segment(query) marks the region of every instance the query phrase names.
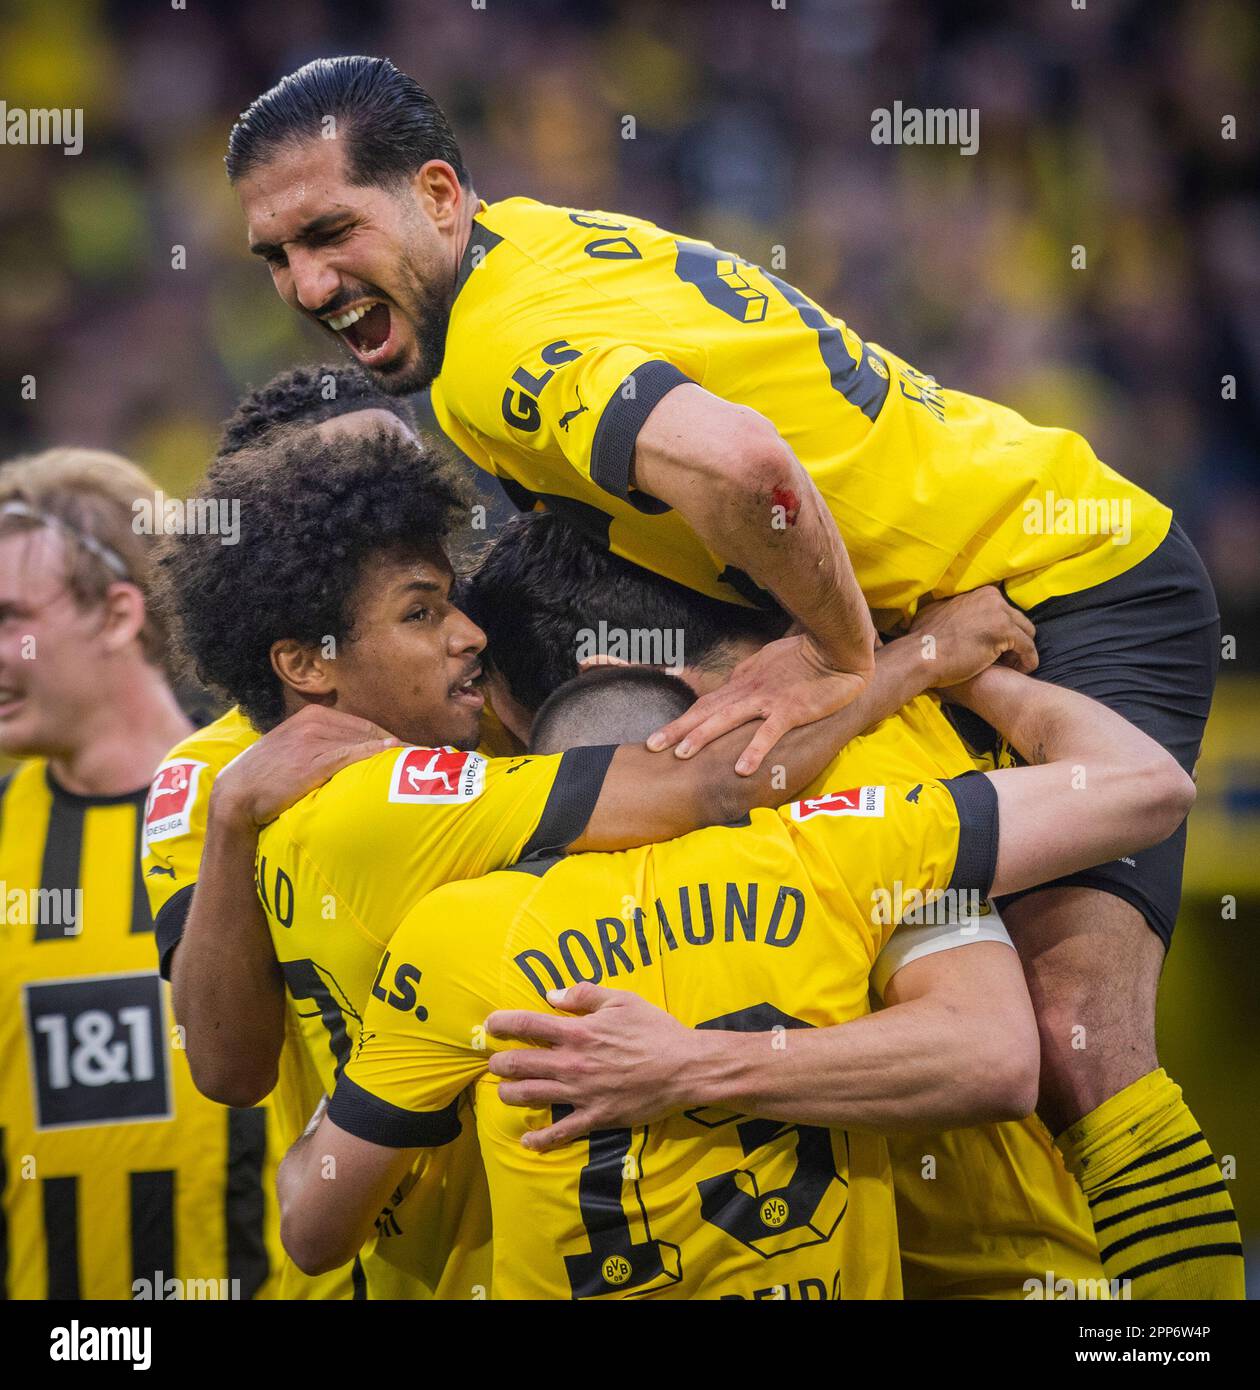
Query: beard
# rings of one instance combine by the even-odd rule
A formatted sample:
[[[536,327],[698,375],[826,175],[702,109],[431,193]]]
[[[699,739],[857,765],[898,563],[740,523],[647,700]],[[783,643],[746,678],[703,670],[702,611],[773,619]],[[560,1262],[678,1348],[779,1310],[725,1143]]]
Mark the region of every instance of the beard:
[[[425,284],[409,262],[400,266],[401,287],[395,303],[412,325],[416,342],[415,363],[385,372],[368,369],[379,387],[389,395],[407,395],[427,389],[440,373],[444,358],[450,314],[453,303],[453,287],[444,288],[435,283]]]

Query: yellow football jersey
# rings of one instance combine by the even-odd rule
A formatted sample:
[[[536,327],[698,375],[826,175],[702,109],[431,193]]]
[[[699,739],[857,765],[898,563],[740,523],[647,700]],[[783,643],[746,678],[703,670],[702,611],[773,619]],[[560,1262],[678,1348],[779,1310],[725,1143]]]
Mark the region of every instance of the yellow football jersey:
[[[225,1109],[201,1096],[195,1088],[157,968],[152,922],[140,876],[139,840],[147,793],[94,797],[71,794],[55,784],[43,759],[21,763],[0,795],[0,1056],[0,1189],[0,1263],[8,1296],[21,1299],[250,1298],[270,1289],[269,1251],[265,1236],[265,1115],[261,1109]]]
[[[543,1113],[505,1106],[488,1071],[484,1019],[494,1008],[545,1008],[545,991],[587,981],[633,991],[692,1027],[768,1033],[767,1046],[790,1048],[790,1029],[836,1024],[868,1013],[868,977],[895,924],[871,908],[878,892],[896,880],[917,891],[986,892],[996,855],[996,798],[990,782],[974,773],[961,779],[833,790],[777,810],[755,810],[742,826],[708,828],[669,842],[619,853],[578,855],[446,887],[420,902],[396,933],[381,964],[359,1041],[329,1106],[329,1119],[352,1134],[405,1147],[448,1139],[451,1109],[470,1084],[495,1217],[495,1297],[896,1298],[901,1291],[891,1170],[883,1140],[873,1135],[778,1123],[702,1106],[635,1129],[606,1130],[546,1155],[531,1154],[519,1143],[525,1130],[547,1122]]]
[[[452,880],[481,875],[532,854],[567,844],[581,832],[594,808],[613,749],[593,747],[555,756],[490,759],[453,749],[407,748],[387,751],[345,769],[263,830],[259,843],[258,882],[274,943],[305,1042],[324,1091],[330,1095],[360,1031],[363,1011],[381,985],[377,974],[382,952],[405,913],[425,893]],[[402,1272],[416,1274],[436,1298],[481,1298],[490,1282],[489,1201],[472,1125],[448,1147],[426,1155],[377,1223],[373,1253]]]
[[[794,287],[753,263],[630,216],[554,207],[520,197],[480,206],[457,282],[442,371],[431,397],[442,430],[479,466],[503,479],[522,506],[539,499],[625,558],[722,600],[757,601],[751,580],[705,548],[677,513],[631,484],[635,437],[657,401],[684,380],[761,413],[774,424],[823,495],[849,551],[858,581],[881,627],[913,613],[918,602],[1000,582],[1020,607],[1096,585],[1133,567],[1153,551],[1170,529],[1171,511],[1099,461],[1084,439],[1069,430],[1034,427],[1011,409],[942,386],[883,347],[869,343]]]
[[[1044,1282],[1047,1270],[1075,1281],[1103,1278],[1090,1212],[1078,1184],[1067,1171],[1042,1123],[1034,1116],[1024,1120],[970,1127],[932,1135],[894,1135],[887,1138],[896,1192],[904,1287],[906,1298],[1023,1298],[1027,1279]],[[827,787],[923,776],[954,777],[976,765],[933,696],[921,696],[850,744],[804,795],[819,796]]]
[[[224,767],[260,737],[242,711],[234,707],[172,748],[154,775],[147,800],[142,872],[154,918],[161,975],[169,980],[172,955],[180,939],[198,875],[206,833],[209,799],[214,780]],[[267,1116],[264,1184],[268,1249],[279,1277],[271,1289],[281,1299],[331,1299],[361,1297],[368,1286],[360,1268],[352,1267],[313,1278],[302,1273],[287,1256],[280,1239],[278,1206],[274,1199],[276,1166],[291,1143],[300,1135],[322,1096],[318,1077],[306,1056],[292,1007],[286,1009],[285,1034],[275,1088],[261,1105]]]

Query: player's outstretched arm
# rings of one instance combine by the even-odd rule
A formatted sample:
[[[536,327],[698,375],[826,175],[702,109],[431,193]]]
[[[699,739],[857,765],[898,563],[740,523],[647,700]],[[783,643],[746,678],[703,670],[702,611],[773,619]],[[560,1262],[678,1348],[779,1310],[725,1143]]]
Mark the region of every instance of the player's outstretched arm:
[[[311,1276],[339,1268],[351,1261],[372,1233],[374,1222],[414,1161],[419,1150],[380,1146],[345,1132],[328,1118],[324,1099],[303,1136],[289,1150],[277,1171],[277,1193],[280,1207],[282,1244],[299,1269]]]
[[[876,651],[874,674],[854,701],[832,716],[794,729],[779,742],[774,759],[748,778],[734,772],[734,760],[748,731],[742,728],[723,735],[693,758],[680,759],[652,752],[642,745],[624,745],[617,750],[605,778],[597,805],[581,837],[569,847],[575,851],[612,850],[673,838],[701,827],[735,821],[755,807],[784,805],[813,781],[848,742],[926,690],[966,680],[1009,652],[1035,662],[1031,623],[989,586],[935,605],[931,633],[916,630]]]
[[[1195,802],[1195,784],[1166,750],[1118,714],[1083,695],[994,666],[949,695],[975,712],[1005,736],[1031,766],[986,773],[997,793],[999,835],[993,893],[1009,893],[1130,854],[1160,842],[1175,832]]]
[[[770,421],[756,412],[721,399],[692,382],[671,390],[653,409],[637,435],[634,462],[634,485],[677,509],[707,546],[775,596],[807,632],[743,663],[724,688],[708,697],[704,708],[667,726],[663,748],[687,736],[695,748],[755,718],[765,718],[751,743],[746,729],[740,737],[741,764],[750,773],[786,730],[837,711],[858,695],[872,673],[875,631],[839,532],[818,490]]]
[[[375,725],[342,712],[309,706],[261,738],[219,773],[211,793],[204,850],[183,933],[171,964],[172,1006],[181,1026],[193,1081],[204,1095],[224,1105],[251,1106],[262,1100],[275,1085],[284,1033],[284,985],[254,881],[258,830],[343,767],[399,743]]]

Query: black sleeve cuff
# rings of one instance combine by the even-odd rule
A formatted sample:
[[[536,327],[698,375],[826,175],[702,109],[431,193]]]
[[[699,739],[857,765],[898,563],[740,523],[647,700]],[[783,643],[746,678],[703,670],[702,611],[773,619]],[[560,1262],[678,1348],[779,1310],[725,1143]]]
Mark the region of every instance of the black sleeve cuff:
[[[630,478],[637,436],[648,416],[663,397],[679,385],[688,383],[692,380],[670,363],[663,360],[652,360],[635,369],[620,384],[604,408],[593,438],[591,456],[591,477],[602,489],[623,500],[628,500],[645,512],[669,510],[668,505],[642,492],[630,493]],[[634,389],[626,391],[631,382]]]
[[[457,1114],[459,1097],[440,1110],[429,1112],[411,1112],[366,1091],[343,1074],[338,1080],[327,1110],[328,1118],[341,1129],[357,1137],[382,1146],[396,1148],[439,1147],[453,1141],[461,1132],[462,1126]]]
[[[521,861],[562,851],[584,831],[596,806],[616,745],[600,745],[569,749],[563,753],[557,775],[538,825],[520,855]]]
[[[181,888],[167,900],[160,910],[154,924],[155,937],[159,958],[159,972],[162,979],[170,981],[170,972],[174,952],[181,939],[196,883]]]
[[[995,788],[988,777],[978,772],[970,772],[955,778],[944,780],[943,784],[953,798],[959,818],[959,843],[954,871],[948,886],[948,890],[974,890],[983,896],[989,895],[995,873],[998,843],[998,806]]]

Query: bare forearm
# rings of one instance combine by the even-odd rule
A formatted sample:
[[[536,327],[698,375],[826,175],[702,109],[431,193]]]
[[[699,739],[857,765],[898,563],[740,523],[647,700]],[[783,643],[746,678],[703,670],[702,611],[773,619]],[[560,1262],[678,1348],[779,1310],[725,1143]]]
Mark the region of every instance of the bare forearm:
[[[871,663],[876,632],[837,527],[815,485],[783,444],[783,458],[778,466],[768,466],[746,483],[710,484],[706,478],[686,490],[686,499],[679,509],[706,545],[730,564],[748,574],[813,636],[819,647],[839,670],[866,671]]]
[[[756,411],[730,404],[692,384],[673,391],[657,405],[638,436],[634,465],[636,485],[677,509],[712,552],[749,575],[811,633],[824,655],[841,670],[863,673],[870,669],[875,637],[869,613],[835,523],[815,485],[773,425]]]
[[[189,1061],[197,1085],[206,1095],[225,1104],[250,1105],[262,1099],[274,1087],[284,1032],[284,986],[254,882],[255,830],[230,816],[218,815],[213,802],[198,879],[184,932],[172,964],[172,999],[176,1018],[183,1028]]]
[[[747,731],[739,728],[714,741],[689,760],[678,760],[670,752],[650,753],[639,744],[618,749],[596,808],[583,834],[570,846],[573,851],[615,850],[675,837],[705,826],[734,820],[756,807],[781,805],[801,792],[823,772],[845,744],[896,711],[928,687],[931,667],[921,659],[919,642],[904,637],[877,650],[874,672],[857,697],[836,714],[789,731],[756,773],[746,777],[734,773],[735,760],[747,740]]]
[[[1008,669],[995,667],[960,689],[957,700],[989,723],[1013,745],[1028,764],[1038,765],[1058,761],[1077,761],[1110,764],[1140,763],[1158,747],[1149,738],[1122,716],[1081,694],[1044,682],[1035,682]]]
[[[785,1122],[885,1133],[941,1129],[1012,1118],[1008,1091],[991,1029],[985,1029],[940,1002],[923,999],[823,1029],[796,1029],[767,1033],[730,1033],[698,1029],[694,1036],[696,1056],[686,1064],[687,1105],[711,1105]]]

